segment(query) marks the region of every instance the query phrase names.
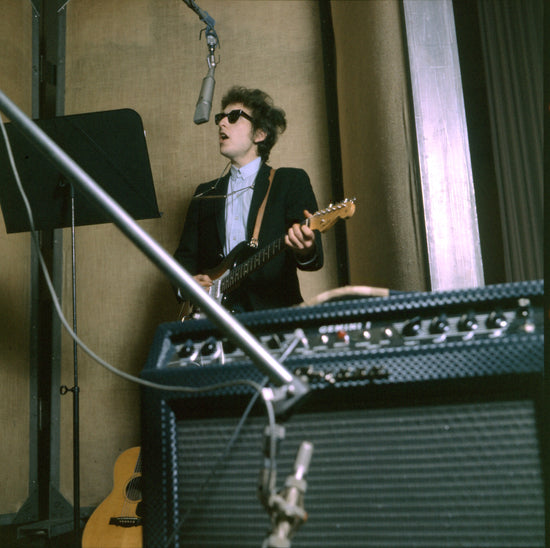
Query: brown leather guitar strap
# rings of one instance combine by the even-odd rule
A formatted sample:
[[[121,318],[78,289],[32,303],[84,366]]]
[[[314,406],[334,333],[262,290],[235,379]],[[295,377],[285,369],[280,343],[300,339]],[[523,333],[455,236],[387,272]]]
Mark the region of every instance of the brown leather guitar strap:
[[[269,183],[267,191],[263,201],[258,211],[254,229],[252,237],[250,241],[250,247],[258,248],[258,243],[259,233],[265,209],[267,201],[276,170],[272,168],[269,177]]]

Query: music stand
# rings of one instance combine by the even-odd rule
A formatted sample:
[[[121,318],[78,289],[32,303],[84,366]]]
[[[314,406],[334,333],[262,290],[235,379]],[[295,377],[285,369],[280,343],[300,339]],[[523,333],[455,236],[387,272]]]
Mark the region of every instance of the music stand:
[[[160,217],[153,182],[141,117],[131,109],[118,110],[58,117],[50,119],[35,120],[36,124],[70,156],[118,203],[136,220]],[[11,123],[6,123],[6,128],[22,183],[32,208],[36,230],[72,227],[70,201],[70,194],[64,177],[54,163],[47,158]],[[0,202],[7,233],[24,232],[30,230],[27,214],[4,149],[0,150],[0,176],[4,184],[0,185]],[[105,212],[76,188],[75,193],[75,226],[112,222]]]
[[[143,126],[140,116],[131,109],[116,110],[65,116],[34,121],[37,125],[71,157],[118,203],[136,220],[140,220],[160,217],[154,187]],[[112,222],[102,209],[78,190],[44,154],[24,136],[16,126],[6,122],[5,127],[22,184],[32,209],[35,229],[44,231],[72,227],[73,328],[76,333],[75,226],[98,224]],[[0,203],[7,233],[27,232],[31,229],[26,209],[15,180],[5,147],[0,147]],[[79,457],[79,397],[76,343],[74,343],[74,374],[75,384],[74,388],[61,387],[61,393],[73,392],[73,461],[74,483],[74,516],[75,538],[79,537],[80,528]]]

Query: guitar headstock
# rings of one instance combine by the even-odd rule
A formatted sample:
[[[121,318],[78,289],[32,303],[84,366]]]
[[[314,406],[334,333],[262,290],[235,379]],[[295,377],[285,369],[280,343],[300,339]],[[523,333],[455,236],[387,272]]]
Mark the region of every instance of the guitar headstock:
[[[312,230],[316,230],[323,232],[330,228],[340,219],[346,219],[354,215],[355,209],[355,198],[351,199],[346,199],[336,204],[331,204],[325,209],[317,211],[313,216],[308,219],[308,225]]]

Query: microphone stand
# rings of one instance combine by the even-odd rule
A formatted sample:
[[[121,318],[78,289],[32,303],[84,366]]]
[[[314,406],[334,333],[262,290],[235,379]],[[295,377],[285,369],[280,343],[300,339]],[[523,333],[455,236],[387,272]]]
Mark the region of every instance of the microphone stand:
[[[270,517],[271,527],[260,548],[290,548],[292,538],[300,526],[307,521],[308,516],[304,506],[304,498],[307,487],[306,477],[309,467],[313,451],[313,443],[304,440],[299,447],[294,466],[294,473],[288,476],[282,488],[276,491],[277,475],[277,465],[276,460],[280,444],[285,437],[286,431],[285,426],[275,423],[265,427],[263,441],[263,457],[264,463],[259,476],[257,490],[258,498]],[[284,351],[280,358],[282,363],[291,354],[299,343],[304,341],[305,335],[302,329],[296,329],[294,338]]]
[[[215,57],[215,49],[219,42],[217,34],[214,29],[215,21],[204,11],[199,8],[192,0],[185,2],[197,13],[203,22],[208,26],[204,29],[209,53],[207,57],[208,72],[206,76],[203,80],[194,116],[194,123],[199,124],[206,123],[209,119],[215,85],[214,72],[217,65]]]
[[[265,399],[272,401],[276,413],[285,413],[310,391],[307,383],[286,369],[258,342],[256,338],[225,309],[209,296],[184,268],[135,222],[133,218],[113,199],[73,160],[7,97],[4,93],[0,90],[0,109],[24,135],[62,171],[78,188],[82,192],[99,206],[117,226],[167,277],[176,286],[191,300],[197,304],[214,324],[227,335],[229,339],[243,350],[250,358],[258,369],[266,375],[275,387],[264,387],[262,394]]]
[[[276,476],[276,468],[270,460],[275,458],[270,453],[268,446],[273,444],[273,436],[276,444],[285,437],[284,428],[277,424],[273,433],[267,426],[264,435],[264,451],[266,466],[261,472],[258,493],[260,500],[268,513],[271,521],[271,529],[264,541],[261,548],[290,548],[292,538],[300,526],[307,521],[308,515],[304,507],[304,498],[307,487],[306,478],[313,451],[313,443],[304,440],[299,447],[294,466],[294,473],[287,477],[283,487],[279,491],[275,492]]]
[[[79,546],[81,525],[80,524],[80,457],[79,398],[78,371],[78,347],[76,341],[73,341],[73,376],[74,384],[72,388],[68,388],[65,384],[60,387],[60,394],[64,395],[71,391],[73,395],[73,502],[73,521],[75,546]],[[72,281],[73,332],[77,333],[76,290],[76,251],[75,220],[75,199],[74,186],[69,183],[70,189],[71,211],[71,235]],[[60,184],[65,185],[64,180]]]

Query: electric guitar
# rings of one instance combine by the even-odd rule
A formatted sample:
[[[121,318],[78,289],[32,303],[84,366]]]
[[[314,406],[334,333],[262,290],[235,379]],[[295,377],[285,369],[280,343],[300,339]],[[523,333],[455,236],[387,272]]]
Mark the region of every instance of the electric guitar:
[[[244,260],[241,259],[245,255],[249,255],[253,249],[248,242],[242,242],[236,246],[222,262],[214,268],[205,272],[214,282],[209,289],[210,296],[220,304],[227,305],[227,300],[231,293],[238,288],[244,279],[259,269],[285,249],[285,234],[268,245],[260,249]],[[329,229],[340,219],[350,218],[355,213],[355,199],[346,199],[336,204],[331,204],[326,208],[315,213],[311,217],[304,220],[301,224],[322,233]],[[197,312],[191,303],[184,303],[180,312],[180,320],[184,320],[195,316]]]
[[[112,491],[104,501],[94,511],[85,526],[82,538],[82,548],[142,548],[143,542],[143,528],[139,505],[142,499],[141,488],[141,458],[140,447],[133,447],[123,452],[116,461],[114,469],[114,486]]]

